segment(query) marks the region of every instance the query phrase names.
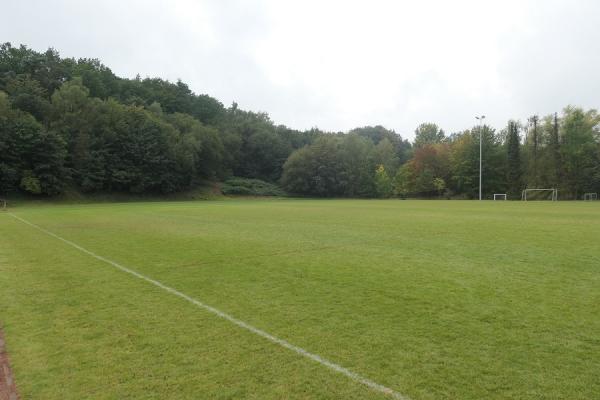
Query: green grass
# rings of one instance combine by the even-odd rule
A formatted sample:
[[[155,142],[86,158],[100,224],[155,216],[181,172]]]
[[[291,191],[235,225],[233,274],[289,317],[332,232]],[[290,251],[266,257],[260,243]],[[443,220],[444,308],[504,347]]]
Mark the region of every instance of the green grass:
[[[568,202],[372,201],[363,200],[234,200],[226,201],[76,205],[20,206],[11,212],[107,258],[131,268],[281,338],[415,399],[590,399],[598,396],[600,385],[600,203]],[[125,273],[0,212],[0,314],[17,382],[23,399],[241,399],[383,399],[387,398],[323,366],[240,328],[154,286]]]

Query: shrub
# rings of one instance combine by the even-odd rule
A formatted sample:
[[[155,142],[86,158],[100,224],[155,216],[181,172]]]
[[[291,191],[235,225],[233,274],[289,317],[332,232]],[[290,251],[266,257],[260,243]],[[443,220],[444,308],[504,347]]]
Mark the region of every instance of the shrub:
[[[224,195],[230,195],[262,196],[285,196],[286,194],[280,187],[274,184],[257,179],[253,179],[234,177],[224,182],[221,189]]]

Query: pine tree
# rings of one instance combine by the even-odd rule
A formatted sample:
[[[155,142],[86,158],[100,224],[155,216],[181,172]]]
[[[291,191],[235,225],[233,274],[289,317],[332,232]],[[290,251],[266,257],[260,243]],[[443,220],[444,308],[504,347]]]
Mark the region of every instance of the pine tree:
[[[507,183],[511,196],[518,195],[521,187],[521,169],[520,146],[518,127],[515,121],[509,121],[508,126],[507,154],[508,160]]]
[[[539,117],[537,115],[533,115],[530,119],[533,128],[532,133],[531,139],[532,143],[532,173],[530,177],[532,180],[532,182],[527,182],[532,184],[532,187],[537,187],[539,183],[538,158],[538,147],[539,143],[538,128],[538,121]]]
[[[558,187],[561,180],[562,175],[561,170],[562,163],[561,159],[560,146],[559,132],[558,117],[556,112],[554,116],[553,124],[550,143],[551,151],[553,174],[552,180],[553,178],[552,187]]]

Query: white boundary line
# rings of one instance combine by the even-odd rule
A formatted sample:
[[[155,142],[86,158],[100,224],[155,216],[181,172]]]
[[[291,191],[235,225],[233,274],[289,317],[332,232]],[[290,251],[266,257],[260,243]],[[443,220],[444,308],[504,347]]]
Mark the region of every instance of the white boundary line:
[[[75,243],[63,238],[56,234],[15,215],[12,213],[7,213],[12,217],[69,245],[90,256],[106,263],[120,270],[136,277],[162,289],[220,317],[242,328],[296,353],[312,360],[351,379],[368,387],[373,390],[386,394],[395,399],[402,400],[410,400],[410,398],[383,385],[377,383],[337,364],[277,337],[244,322],[211,306],[206,304],[160,282],[94,253]]]

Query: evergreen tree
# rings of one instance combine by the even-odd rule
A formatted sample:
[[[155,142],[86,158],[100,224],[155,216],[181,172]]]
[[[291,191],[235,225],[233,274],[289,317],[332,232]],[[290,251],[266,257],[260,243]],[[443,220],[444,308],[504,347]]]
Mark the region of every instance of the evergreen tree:
[[[552,159],[552,179],[551,186],[555,188],[559,186],[562,179],[562,169],[561,171],[562,164],[560,147],[559,126],[558,117],[557,113],[554,113],[553,123],[551,136],[550,143],[550,155]]]
[[[517,122],[513,121],[509,121],[508,126],[507,151],[507,185],[509,193],[513,196],[519,194],[521,187],[521,172],[520,141]]]

